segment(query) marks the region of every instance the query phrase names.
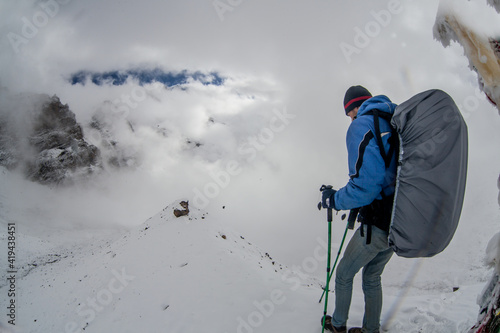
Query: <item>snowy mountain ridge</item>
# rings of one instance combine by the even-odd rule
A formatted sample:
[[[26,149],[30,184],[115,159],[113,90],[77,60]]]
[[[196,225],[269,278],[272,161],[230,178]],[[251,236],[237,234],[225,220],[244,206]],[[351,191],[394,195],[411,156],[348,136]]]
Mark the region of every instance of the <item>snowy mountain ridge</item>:
[[[100,235],[97,231],[73,241],[75,234],[60,229],[52,242],[19,233],[18,240],[24,254],[19,256],[16,287],[19,292],[16,325],[8,327],[14,332],[159,332],[186,333],[203,331],[228,333],[273,332],[303,332],[320,331],[319,319],[324,305],[318,303],[323,282],[308,274],[324,267],[326,258],[326,244],[321,240],[300,266],[285,267],[245,237],[228,227],[227,221],[216,220],[210,214],[187,205],[185,200],[177,200],[132,230]],[[410,279],[401,287],[402,281],[386,281],[386,292],[382,322],[388,332],[417,332],[422,329],[428,332],[461,332],[469,328],[476,318],[476,308],[473,304],[483,285],[450,284],[452,281],[440,281],[446,285],[417,285],[417,290],[408,290],[421,263],[415,262],[412,269],[405,273]],[[360,287],[354,289],[351,325],[360,325],[363,311],[363,295]],[[1,285],[0,294],[6,298],[8,285]],[[336,253],[339,244],[333,244],[332,253]]]
[[[306,294],[315,299],[320,292],[319,282],[292,271],[276,262],[270,256],[236,233],[226,231],[211,219],[207,213],[191,208],[188,215],[176,217],[173,210],[184,210],[179,201],[168,206],[137,229],[119,236],[115,241],[108,239],[97,240],[71,248],[61,249],[28,261],[18,272],[18,289],[23,291],[17,299],[19,316],[18,323],[19,332],[135,332],[142,331],[197,332],[201,331],[234,332],[239,327],[258,327],[266,320],[277,329],[283,325],[277,317],[269,318],[275,307],[283,305],[284,313],[296,311],[296,307],[284,303],[294,298],[290,294]],[[67,296],[54,298],[54,293]],[[6,285],[1,285],[2,295]],[[221,310],[225,319],[221,320]]]

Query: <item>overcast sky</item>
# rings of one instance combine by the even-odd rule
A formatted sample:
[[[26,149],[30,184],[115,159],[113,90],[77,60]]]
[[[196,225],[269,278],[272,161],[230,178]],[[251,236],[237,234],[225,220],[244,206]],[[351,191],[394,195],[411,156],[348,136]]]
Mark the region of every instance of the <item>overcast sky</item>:
[[[88,85],[72,85],[67,81],[70,75],[81,70],[101,72],[134,68],[161,68],[166,71],[188,71],[216,72],[228,78],[223,86],[217,87],[193,83],[188,91],[166,91],[156,85],[144,87],[149,95],[128,114],[139,124],[150,125],[159,119],[182,135],[196,138],[206,143],[199,156],[180,155],[171,142],[164,146],[145,132],[133,142],[140,150],[150,149],[143,154],[149,163],[134,177],[122,176],[119,185],[121,195],[114,208],[125,205],[149,216],[179,196],[191,197],[214,179],[209,173],[232,172],[228,186],[220,185],[220,193],[210,200],[209,211],[234,219],[235,228],[260,239],[264,246],[284,256],[293,248],[292,255],[307,254],[318,235],[324,232],[323,215],[314,210],[321,184],[330,183],[339,188],[348,180],[345,135],[349,122],[342,109],[343,94],[350,85],[362,84],[374,94],[385,94],[398,104],[417,93],[430,88],[440,88],[449,93],[460,106],[469,126],[471,148],[471,179],[490,178],[493,193],[499,166],[498,150],[500,118],[496,111],[477,90],[477,81],[460,46],[454,43],[446,49],[433,38],[432,30],[438,7],[438,1],[379,1],[221,0],[147,1],[113,0],[106,1],[90,0],[9,1],[0,0],[0,85],[11,93],[26,92],[57,94],[76,114],[82,125],[105,103],[133,93],[137,86],[132,83],[118,87]],[[472,1],[485,9],[486,17],[497,14],[483,1]],[[207,129],[206,119],[214,116],[220,126]],[[121,214],[102,212],[103,216],[130,216],[126,210]],[[304,238],[304,242],[297,242],[297,234]],[[261,139],[255,143],[248,140],[252,137]],[[161,115],[166,108],[169,116]]]

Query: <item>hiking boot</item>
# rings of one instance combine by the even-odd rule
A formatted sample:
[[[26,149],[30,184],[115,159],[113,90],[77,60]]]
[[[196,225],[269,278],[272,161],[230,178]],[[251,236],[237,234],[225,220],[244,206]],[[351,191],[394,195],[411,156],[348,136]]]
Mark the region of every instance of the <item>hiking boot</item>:
[[[334,327],[331,322],[332,317],[328,315],[326,315],[325,322],[325,329],[331,332],[336,333],[346,333],[347,331],[345,326],[341,327]],[[323,317],[321,320],[321,325],[323,325]]]
[[[356,327],[349,329],[348,333],[363,333],[363,332],[362,328]]]

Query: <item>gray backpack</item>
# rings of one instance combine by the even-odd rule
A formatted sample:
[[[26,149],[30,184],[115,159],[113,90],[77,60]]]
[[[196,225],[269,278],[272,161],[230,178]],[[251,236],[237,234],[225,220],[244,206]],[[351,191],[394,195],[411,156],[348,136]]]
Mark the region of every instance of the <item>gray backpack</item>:
[[[395,194],[389,233],[389,244],[398,256],[411,258],[418,257],[431,257],[443,251],[450,242],[457,228],[463,204],[466,182],[468,150],[468,136],[466,124],[458,108],[450,96],[441,90],[429,90],[414,96],[397,107],[391,121],[399,136],[399,159]]]

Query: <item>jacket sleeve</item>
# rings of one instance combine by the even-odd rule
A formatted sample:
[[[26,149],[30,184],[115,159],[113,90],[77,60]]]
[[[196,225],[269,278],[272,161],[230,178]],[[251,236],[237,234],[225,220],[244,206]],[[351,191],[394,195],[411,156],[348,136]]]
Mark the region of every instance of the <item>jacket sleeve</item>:
[[[381,155],[369,122],[373,122],[372,117],[365,117],[356,119],[349,128],[346,139],[348,153],[349,173],[350,178],[347,184],[336,192],[335,197],[335,209],[340,210],[347,210],[364,206],[369,204],[379,197],[383,187],[385,174],[385,164]]]

